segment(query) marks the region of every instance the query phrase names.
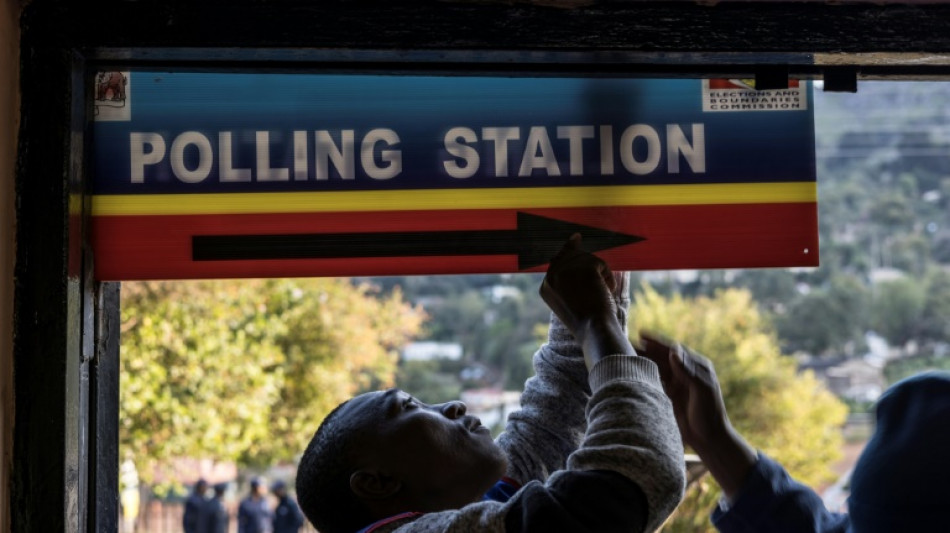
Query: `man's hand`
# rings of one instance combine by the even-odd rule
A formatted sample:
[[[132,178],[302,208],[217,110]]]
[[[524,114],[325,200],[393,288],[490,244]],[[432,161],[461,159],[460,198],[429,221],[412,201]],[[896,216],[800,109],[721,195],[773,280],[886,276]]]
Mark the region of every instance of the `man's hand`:
[[[635,354],[619,321],[615,298],[621,298],[620,290],[626,291],[626,278],[621,274],[615,276],[603,260],[581,249],[581,234],[575,234],[551,261],[539,292],[544,301],[572,333],[582,348],[589,368],[604,356],[615,354]]]
[[[652,360],[658,365],[665,391],[673,405],[674,414],[684,442],[695,450],[722,488],[728,498],[732,498],[740,488],[747,474],[757,460],[757,453],[732,427],[726,411],[720,387],[713,365],[708,359],[678,344],[674,344],[660,336],[641,332],[641,355]]]
[[[586,322],[595,317],[602,317],[608,314],[614,314],[612,291],[617,284],[605,261],[581,249],[581,234],[574,234],[550,262],[548,270],[540,288],[541,297],[568,328],[576,335]]]

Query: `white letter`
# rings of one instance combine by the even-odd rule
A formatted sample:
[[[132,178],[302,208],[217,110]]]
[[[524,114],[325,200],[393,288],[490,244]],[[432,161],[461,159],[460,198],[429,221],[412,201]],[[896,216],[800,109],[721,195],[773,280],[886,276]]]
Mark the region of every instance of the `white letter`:
[[[294,181],[307,181],[308,168],[307,131],[295,130],[293,138],[294,142]]]
[[[256,138],[257,174],[256,178],[258,182],[269,181],[289,181],[289,168],[270,168],[270,156],[269,135],[269,131],[256,131]]]
[[[648,174],[657,168],[660,158],[660,140],[657,132],[650,125],[636,124],[627,128],[622,135],[620,143],[622,163],[629,172],[639,175]],[[637,161],[633,152],[633,144],[637,137],[643,137],[647,142],[647,155],[644,161]]]
[[[612,126],[608,125],[600,125],[600,136],[601,144],[600,148],[601,164],[601,175],[614,175],[614,159],[612,141]]]
[[[233,162],[232,151],[232,132],[228,131],[219,132],[219,173],[221,182],[246,182],[251,181],[251,170],[246,168],[240,168],[236,169],[232,167]]]
[[[394,130],[382,128],[376,128],[367,133],[362,142],[361,151],[361,160],[363,168],[369,177],[380,180],[392,178],[401,172],[401,152],[397,150],[381,150],[381,160],[389,164],[381,167],[375,165],[374,151],[376,143],[383,142],[390,146],[397,145],[401,141]]]
[[[559,139],[569,139],[570,174],[574,176],[582,175],[583,171],[583,139],[593,138],[594,134],[593,126],[559,126],[557,129],[557,135]]]
[[[329,165],[327,161],[331,160],[343,180],[355,180],[354,139],[354,130],[341,130],[341,148],[337,147],[328,131],[319,129],[316,133],[316,180],[329,180]]]
[[[170,159],[172,169],[178,180],[188,183],[197,183],[203,181],[210,173],[213,162],[213,151],[209,139],[201,133],[196,131],[188,131],[181,134],[175,138],[172,145]],[[184,163],[184,150],[187,146],[194,144],[198,149],[199,158],[197,167],[193,170],[187,169]]]
[[[480,164],[480,156],[476,149],[463,143],[465,142],[472,143],[477,142],[477,136],[472,129],[464,127],[451,128],[445,135],[444,142],[446,151],[454,157],[464,161],[464,165],[460,165],[458,161],[452,159],[444,161],[443,165],[447,173],[454,178],[468,178],[476,173]]]
[[[166,145],[163,137],[157,133],[148,133],[130,132],[130,139],[131,183],[144,183],[144,166],[148,164],[155,164],[162,160],[165,154]],[[150,145],[150,150],[147,154],[144,150],[144,144]]]
[[[693,145],[689,144],[682,129],[676,124],[667,124],[667,157],[668,173],[679,173],[679,153],[682,153],[691,170],[697,173],[705,173],[704,123],[692,123],[692,130]]]
[[[507,142],[510,140],[516,140],[520,138],[520,130],[516,127],[497,128],[493,127],[489,127],[482,130],[482,136],[484,140],[489,140],[495,143],[494,153],[495,159],[495,177],[507,177],[508,173],[508,159]]]
[[[560,176],[560,172],[546,128],[542,126],[533,126],[530,130],[519,171],[519,176],[530,176],[533,169],[538,168],[545,169],[550,176]]]

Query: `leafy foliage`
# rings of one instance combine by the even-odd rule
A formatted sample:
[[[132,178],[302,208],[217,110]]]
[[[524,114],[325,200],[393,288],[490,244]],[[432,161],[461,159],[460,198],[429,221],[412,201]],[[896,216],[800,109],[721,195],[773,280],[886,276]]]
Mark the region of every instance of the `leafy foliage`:
[[[938,343],[946,343],[950,338],[950,272],[938,268],[932,270],[926,278],[926,294],[922,316],[918,324],[917,337],[925,342]]]
[[[873,330],[899,345],[911,340],[921,344],[950,342],[950,337],[928,313],[942,305],[935,301],[920,310],[920,284],[928,295],[929,285],[924,278],[950,266],[950,158],[946,158],[950,115],[945,110],[950,94],[942,83],[866,82],[856,94],[814,91],[821,267],[794,274],[801,294],[783,292],[784,300],[776,304],[777,286],[746,282],[750,273],[743,273],[738,280],[751,289],[762,307],[774,313],[783,348],[815,355],[835,356],[853,354],[865,332]],[[911,280],[880,288],[881,275],[896,272]],[[896,294],[903,287],[908,294]]]
[[[409,361],[401,363],[396,378],[396,385],[426,403],[441,403],[459,398],[462,390],[462,384],[458,376],[462,366],[455,361]]]
[[[429,340],[461,343],[467,362],[483,365],[502,378],[500,385],[507,389],[520,390],[525,380],[532,375],[531,356],[538,345],[533,330],[539,324],[547,324],[549,311],[537,293],[543,274],[521,274],[515,275],[428,276],[372,278],[373,283],[378,285],[386,292],[400,287],[409,299],[423,305],[427,314],[424,336]],[[412,377],[413,391],[442,388],[443,376],[434,376],[433,383],[425,383],[425,375],[415,372]],[[509,289],[501,295],[493,293],[493,289]],[[406,368],[407,379],[414,370]]]
[[[839,275],[834,278],[824,287],[818,287],[789,302],[785,313],[778,315],[776,321],[777,331],[785,341],[785,347],[792,351],[803,351],[814,354],[821,355],[830,351],[845,351],[850,343],[860,342],[867,324],[867,307],[870,299],[866,286],[853,276]]]
[[[405,303],[398,291],[385,298],[375,298],[366,285],[356,287],[341,279],[264,280],[124,283],[122,289],[122,353],[120,369],[120,445],[133,454],[147,482],[151,466],[184,456],[236,461],[245,465],[264,465],[291,458],[302,451],[322,418],[336,405],[358,391],[392,384],[397,358],[396,349],[419,330],[423,314]]]
[[[893,345],[902,346],[915,337],[917,326],[923,314],[926,296],[923,285],[917,280],[910,278],[905,278],[878,284],[875,288],[872,310],[872,323],[875,329]]]
[[[940,371],[950,371],[950,355],[944,354],[940,355],[934,354],[923,354],[917,356],[899,359],[889,362],[884,369],[884,374],[889,386],[905,378],[924,372],[937,370]]]
[[[754,446],[780,461],[797,480],[813,485],[831,479],[830,464],[839,457],[842,440],[840,428],[846,418],[846,408],[809,373],[797,375],[794,361],[781,355],[773,328],[757,308],[748,290],[731,289],[719,291],[712,297],[701,297],[687,300],[677,294],[666,298],[644,283],[638,292],[631,314],[631,332],[642,330],[652,331],[674,338],[707,356],[714,364],[733,425]],[[709,515],[720,492],[711,478],[706,476],[688,490],[685,499],[663,530],[673,532],[715,532],[709,521]]]

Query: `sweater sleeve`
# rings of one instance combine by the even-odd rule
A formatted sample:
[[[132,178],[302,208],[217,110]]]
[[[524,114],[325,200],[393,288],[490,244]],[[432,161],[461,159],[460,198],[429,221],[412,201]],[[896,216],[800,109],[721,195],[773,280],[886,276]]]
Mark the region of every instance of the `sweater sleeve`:
[[[506,476],[524,484],[536,480],[543,481],[554,472],[565,467],[568,456],[578,448],[587,428],[586,407],[590,399],[591,389],[583,352],[570,331],[552,312],[550,316],[547,342],[540,347],[533,357],[535,375],[526,382],[521,398],[521,409],[509,415],[505,432],[496,440],[510,460]],[[627,316],[630,303],[629,291],[625,280],[623,286],[614,297],[614,305],[623,333],[627,334]]]
[[[792,479],[782,466],[764,454],[759,453],[759,458],[739,492],[726,510],[719,506],[712,513],[712,523],[721,533],[751,533],[765,531],[780,533],[843,533],[849,529],[848,515],[828,511],[817,494],[808,487]]]
[[[650,361],[641,357],[618,355],[605,358],[592,369],[589,382],[592,393],[586,409],[589,423],[580,439],[580,447],[570,454],[563,469],[556,472],[543,481],[536,479],[526,484],[506,503],[485,501],[468,505],[461,509],[428,514],[397,525],[393,529],[401,533],[418,532],[538,532],[561,531],[584,532],[653,531],[661,525],[682,498],[685,482],[683,450],[670,403],[661,388],[657,367]],[[542,457],[556,454],[540,451]]]
[[[590,396],[587,371],[582,352],[568,329],[551,313],[548,341],[538,349],[533,358],[535,375],[526,382],[521,398],[521,408],[509,415],[505,431],[498,437],[497,442],[507,455],[509,463],[506,475],[524,485],[533,480],[544,481],[554,472],[565,467],[568,456],[579,447],[587,426],[585,408]]]
[[[570,471],[607,470],[618,473],[635,483],[644,494],[647,502],[646,531],[655,531],[673,511],[682,499],[685,487],[685,463],[682,442],[675,420],[671,403],[662,388],[658,369],[652,361],[642,357],[613,356],[604,359],[591,370],[590,381],[593,394],[587,408],[588,427],[582,446],[569,457],[567,466]]]

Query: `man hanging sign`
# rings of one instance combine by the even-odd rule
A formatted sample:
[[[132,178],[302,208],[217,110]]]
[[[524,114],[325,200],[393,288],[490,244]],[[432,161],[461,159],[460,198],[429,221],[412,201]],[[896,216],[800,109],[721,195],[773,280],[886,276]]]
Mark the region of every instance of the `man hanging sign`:
[[[97,277],[101,280],[419,274],[538,271],[573,231],[583,233],[586,244],[620,269],[657,269],[812,266],[818,263],[813,120],[810,86],[793,81],[786,90],[757,91],[740,80],[678,80],[285,74],[167,73],[124,72],[121,106],[108,93],[96,92],[92,229]]]

